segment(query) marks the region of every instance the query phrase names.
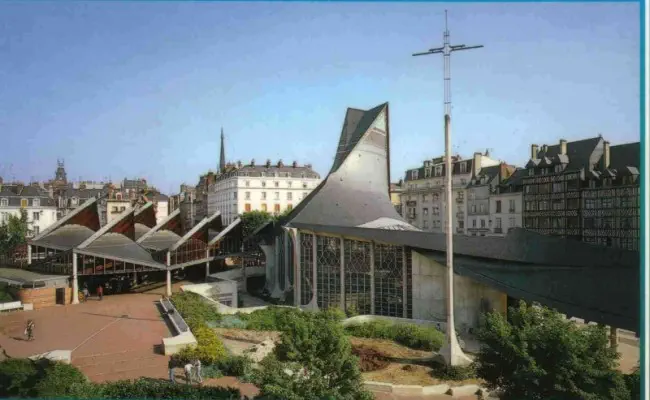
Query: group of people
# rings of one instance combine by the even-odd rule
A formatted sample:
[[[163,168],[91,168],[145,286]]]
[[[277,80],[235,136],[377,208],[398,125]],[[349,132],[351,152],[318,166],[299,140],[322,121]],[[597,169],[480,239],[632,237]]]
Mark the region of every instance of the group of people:
[[[90,292],[87,283],[84,283],[84,286],[82,290],[83,298],[83,302],[87,301],[90,296]],[[97,288],[97,295],[100,302],[103,298],[103,287],[100,283]]]
[[[186,383],[191,384],[194,378],[197,383],[203,383],[203,379],[201,373],[201,361],[197,359],[191,362],[187,362],[183,364],[182,360],[179,359],[175,356],[171,356],[168,363],[169,373],[169,378],[172,383],[175,383],[175,368],[182,367],[184,371],[185,375]]]

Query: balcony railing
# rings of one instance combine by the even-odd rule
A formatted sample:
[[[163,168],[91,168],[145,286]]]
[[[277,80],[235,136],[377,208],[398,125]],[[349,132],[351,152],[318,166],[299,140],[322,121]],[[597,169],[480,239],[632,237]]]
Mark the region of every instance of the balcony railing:
[[[509,213],[515,213],[516,209],[515,211],[515,208],[509,208]]]
[[[494,228],[494,233],[503,233],[503,232],[502,228]]]

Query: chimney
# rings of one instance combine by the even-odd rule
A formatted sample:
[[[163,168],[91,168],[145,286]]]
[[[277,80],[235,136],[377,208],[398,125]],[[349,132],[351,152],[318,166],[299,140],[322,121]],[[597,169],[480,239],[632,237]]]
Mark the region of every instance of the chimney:
[[[239,159],[237,162],[237,168],[242,168],[242,163]]]
[[[284,167],[284,164],[282,160],[280,159],[277,164],[278,168],[280,168]]]
[[[306,164],[305,167],[309,169],[313,168],[312,167],[312,164],[310,163],[308,164]]]
[[[477,177],[480,172],[481,168],[481,163],[483,155],[479,152],[475,152],[473,158],[473,177]],[[453,174],[453,169],[452,172]]]
[[[563,139],[560,139],[560,154],[565,155],[567,154],[567,141]]]
[[[606,142],[605,140],[604,145],[603,162],[604,166],[604,170],[608,169],[610,165],[610,144],[607,140]]]
[[[531,147],[531,159],[537,159],[538,153],[538,145],[536,144],[532,144]]]
[[[251,166],[255,166],[255,159],[252,159],[250,164]]]
[[[265,166],[267,167],[265,168],[270,168],[271,164],[271,160],[269,159],[267,159],[266,162]]]
[[[545,143],[543,146],[542,144],[542,150],[545,154],[548,150],[548,147]]]
[[[297,161],[293,161],[292,163],[292,167],[295,168],[299,167],[298,166],[298,165]]]

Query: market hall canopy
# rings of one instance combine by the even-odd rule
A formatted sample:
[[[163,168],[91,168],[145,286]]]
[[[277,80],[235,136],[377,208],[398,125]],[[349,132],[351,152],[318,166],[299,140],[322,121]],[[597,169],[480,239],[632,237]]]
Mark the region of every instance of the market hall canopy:
[[[165,265],[155,261],[149,252],[134,242],[135,234],[135,210],[131,207],[100,229],[98,206],[98,198],[88,200],[27,244],[31,246],[43,247],[63,252],[75,251],[75,253],[155,268],[166,269]]]
[[[135,212],[134,219],[135,217],[135,239],[138,239],[150,230],[156,226],[156,218],[154,204],[151,202],[147,202]]]
[[[53,224],[38,235],[28,242],[29,245],[42,247],[62,251],[68,251],[82,243],[100,229],[100,220],[98,210],[98,198],[91,198],[84,202],[71,212]]]

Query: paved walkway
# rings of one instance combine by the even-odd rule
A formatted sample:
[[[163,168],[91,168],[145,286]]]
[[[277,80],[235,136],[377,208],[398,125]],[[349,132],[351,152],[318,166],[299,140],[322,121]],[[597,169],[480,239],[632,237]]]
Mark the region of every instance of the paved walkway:
[[[57,306],[30,312],[18,312],[0,316],[0,344],[10,357],[26,357],[54,350],[72,350],[72,364],[78,367],[93,381],[99,381],[136,378],[141,376],[160,377],[167,377],[167,358],[158,351],[162,338],[172,336],[154,303],[159,299],[158,295],[137,294],[127,295],[106,296],[103,301],[92,299],[85,303],[73,306]],[[26,322],[30,318],[35,321],[35,340],[31,342],[24,341],[23,333]]]

